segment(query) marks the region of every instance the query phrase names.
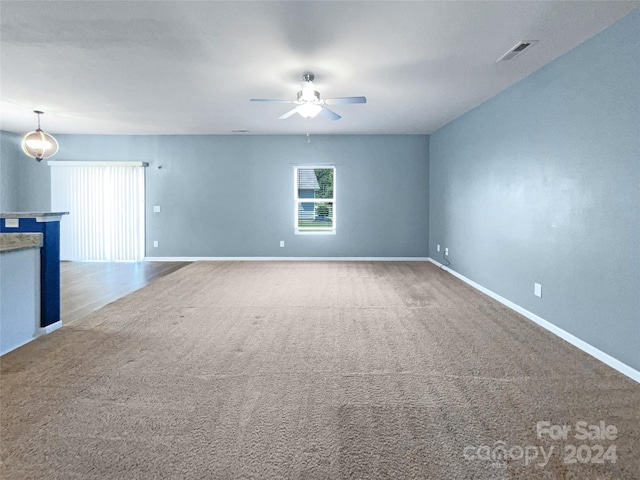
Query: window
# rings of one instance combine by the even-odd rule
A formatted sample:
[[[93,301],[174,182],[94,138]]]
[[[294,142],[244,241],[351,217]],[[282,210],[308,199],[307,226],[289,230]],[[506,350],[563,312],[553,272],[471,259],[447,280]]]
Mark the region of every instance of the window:
[[[295,197],[296,201],[295,222],[295,233],[335,233],[335,167],[295,167]]]

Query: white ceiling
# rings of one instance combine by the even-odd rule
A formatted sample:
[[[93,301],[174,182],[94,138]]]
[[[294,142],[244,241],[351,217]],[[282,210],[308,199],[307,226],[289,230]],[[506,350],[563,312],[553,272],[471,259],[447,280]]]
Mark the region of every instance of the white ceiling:
[[[341,134],[429,134],[589,38],[639,6],[640,2],[592,1],[371,1],[259,1],[255,2],[189,1],[52,1],[38,2],[1,0],[0,129],[22,133],[36,128],[34,109],[43,109],[42,128],[52,133],[142,134],[227,134],[243,128],[254,134],[336,133]],[[276,120],[290,105],[248,102],[251,97],[294,99],[304,71],[316,74],[315,86],[323,98],[366,95],[367,105],[338,105],[331,108],[344,117],[334,122],[321,116],[308,121],[296,115],[286,120]],[[510,62],[496,63],[497,59],[520,40],[540,40],[536,45]]]

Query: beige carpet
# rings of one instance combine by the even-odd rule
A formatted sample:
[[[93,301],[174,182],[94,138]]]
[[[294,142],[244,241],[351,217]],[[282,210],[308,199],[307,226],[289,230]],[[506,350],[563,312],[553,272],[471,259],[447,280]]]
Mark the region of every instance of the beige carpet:
[[[76,322],[2,357],[1,478],[6,479],[528,479],[640,479],[640,386],[432,265],[415,262],[199,262],[190,265]],[[577,422],[599,425],[601,421],[618,429],[614,439],[575,439]],[[570,427],[567,439],[537,438],[537,422]]]

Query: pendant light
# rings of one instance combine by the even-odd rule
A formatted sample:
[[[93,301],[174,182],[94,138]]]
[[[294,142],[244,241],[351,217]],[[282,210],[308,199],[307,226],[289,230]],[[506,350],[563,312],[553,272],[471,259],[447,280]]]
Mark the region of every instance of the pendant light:
[[[47,158],[54,156],[58,151],[58,143],[53,136],[43,131],[40,127],[40,115],[44,113],[42,111],[34,110],[38,117],[38,128],[34,131],[30,132],[23,137],[22,144],[22,149],[27,156],[34,158],[39,162]]]

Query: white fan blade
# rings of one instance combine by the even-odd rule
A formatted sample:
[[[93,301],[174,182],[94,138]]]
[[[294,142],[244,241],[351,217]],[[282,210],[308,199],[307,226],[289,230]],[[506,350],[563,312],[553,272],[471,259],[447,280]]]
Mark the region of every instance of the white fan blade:
[[[297,113],[297,107],[291,110],[279,117],[278,118],[279,120],[288,118],[294,114]]]
[[[320,113],[329,118],[332,120],[338,120],[342,117],[341,116],[330,110],[324,107],[323,107],[321,112]]]
[[[367,102],[366,97],[362,96],[356,97],[344,97],[329,99],[324,99],[324,104],[328,105],[345,104],[359,104],[357,103],[363,104]]]
[[[288,100],[268,99],[251,99],[248,101],[255,102],[271,102],[282,103],[286,103],[291,104],[296,102]]]

